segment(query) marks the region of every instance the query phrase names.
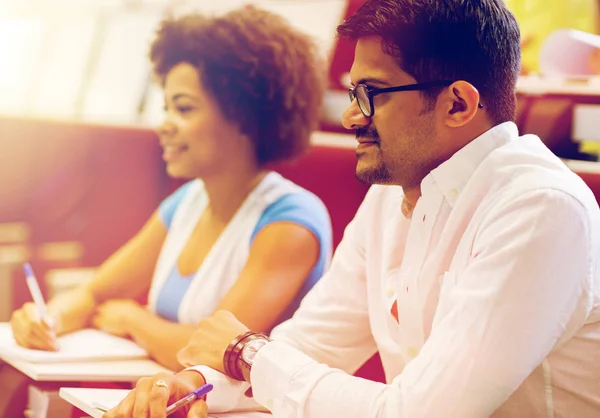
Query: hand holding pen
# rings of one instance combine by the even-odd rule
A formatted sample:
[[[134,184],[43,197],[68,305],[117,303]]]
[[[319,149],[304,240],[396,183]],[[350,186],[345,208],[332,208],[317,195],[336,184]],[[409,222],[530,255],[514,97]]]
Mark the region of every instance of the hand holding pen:
[[[213,389],[213,384],[208,383],[189,393],[189,394],[167,407],[166,412],[166,417],[171,415],[180,409],[197,400],[203,397]]]
[[[14,337],[17,343],[22,346],[28,348],[55,351],[58,349],[56,338],[55,323],[48,313],[44,300],[37,281],[30,265],[26,264],[24,268],[26,276],[26,282],[34,303],[27,303],[21,308],[13,312],[10,322]]]
[[[189,404],[203,397],[213,389],[213,384],[205,384],[199,388],[189,393],[189,394],[167,407],[165,413],[167,417],[173,415],[173,414]],[[108,412],[110,409],[99,402],[92,402],[91,406],[103,412]],[[159,381],[155,383],[160,385],[162,381]]]
[[[212,390],[212,385],[206,383],[202,375],[196,371],[185,370],[177,373],[160,373],[151,377],[142,378],[136,383],[136,387],[117,405],[104,413],[103,418],[111,418],[135,416],[134,411],[146,411],[144,416],[163,417],[186,417],[203,418],[207,416],[207,407],[205,402],[198,400]],[[97,409],[102,410],[101,405],[96,404]]]

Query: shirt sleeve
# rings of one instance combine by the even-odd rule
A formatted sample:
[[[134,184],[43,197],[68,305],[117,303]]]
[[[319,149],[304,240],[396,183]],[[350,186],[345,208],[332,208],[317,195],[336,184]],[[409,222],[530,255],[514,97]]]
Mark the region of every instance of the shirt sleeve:
[[[542,190],[528,193],[509,203],[490,211],[474,242],[472,260],[466,269],[455,276],[445,277],[432,332],[419,355],[388,385],[353,377],[334,367],[350,369],[356,359],[344,360],[349,351],[345,346],[357,339],[357,346],[361,348],[360,337],[339,335],[352,332],[350,324],[356,322],[358,335],[364,337],[362,314],[345,304],[338,304],[335,283],[342,273],[352,278],[356,276],[354,268],[361,267],[348,257],[356,257],[360,254],[345,248],[336,261],[350,263],[347,267],[336,266],[319,292],[313,293],[297,324],[299,330],[290,329],[281,340],[268,344],[257,353],[251,376],[255,399],[279,417],[305,417],[318,418],[341,417],[432,418],[478,418],[491,415],[562,340],[569,338],[585,321],[591,308],[592,277],[597,268],[598,237],[592,232],[597,223],[577,200],[563,192]],[[323,313],[331,313],[340,321],[332,320]],[[353,283],[352,291],[361,291],[360,287]],[[323,303],[324,307],[313,306],[317,302]]]
[[[363,240],[361,234],[364,228],[359,218],[371,216],[366,213],[368,195],[353,221],[349,224],[333,259],[331,268],[307,295],[295,315],[289,320],[274,329],[271,335],[273,342],[262,348],[260,353],[272,344],[278,347],[282,346],[290,350],[302,359],[308,359],[312,362],[325,363],[351,374],[377,351],[369,325],[367,305]],[[223,412],[233,410],[248,409],[250,401],[242,395],[249,386],[232,380],[214,370],[198,365],[197,370],[204,374],[207,380],[214,384],[215,388],[208,399],[207,404],[211,412]],[[253,388],[265,388],[269,386],[277,386],[279,380],[286,379],[287,373],[267,368],[252,374],[251,379]],[[271,410],[271,396],[265,394],[258,403]],[[290,364],[298,364],[292,355],[284,360]]]
[[[254,398],[246,396],[246,391],[251,387],[248,383],[235,380],[209,367],[200,365],[187,368],[186,370],[195,370],[201,373],[207,382],[213,384],[213,389],[207,397],[206,400],[209,412],[214,413],[226,412],[236,410],[255,410],[262,409],[261,405],[256,402]]]
[[[179,205],[185,196],[192,182],[191,181],[186,183],[181,186],[170,195],[162,201],[159,206],[158,211],[159,217],[166,229],[169,229],[173,219],[173,217]]]

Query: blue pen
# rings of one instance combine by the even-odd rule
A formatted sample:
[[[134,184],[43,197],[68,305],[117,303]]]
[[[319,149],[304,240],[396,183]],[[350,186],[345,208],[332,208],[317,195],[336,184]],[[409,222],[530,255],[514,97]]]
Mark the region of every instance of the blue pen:
[[[191,392],[187,395],[174,403],[167,407],[166,412],[166,417],[172,414],[188,404],[202,397],[208,393],[213,389],[213,384],[208,383]]]
[[[52,327],[54,326],[53,321],[50,317],[47,310],[45,302],[32,268],[30,264],[26,263],[24,266],[24,270],[26,275],[26,283],[36,307],[40,321],[44,320],[48,325]]]

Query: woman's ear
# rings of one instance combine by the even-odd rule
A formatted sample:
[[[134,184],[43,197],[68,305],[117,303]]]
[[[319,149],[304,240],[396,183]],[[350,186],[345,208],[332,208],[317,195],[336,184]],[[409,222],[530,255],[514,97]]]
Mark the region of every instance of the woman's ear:
[[[472,85],[465,81],[457,81],[450,86],[442,93],[440,98],[442,102],[445,113],[444,117],[446,125],[454,128],[463,126],[472,120],[480,108],[480,98],[478,90]]]

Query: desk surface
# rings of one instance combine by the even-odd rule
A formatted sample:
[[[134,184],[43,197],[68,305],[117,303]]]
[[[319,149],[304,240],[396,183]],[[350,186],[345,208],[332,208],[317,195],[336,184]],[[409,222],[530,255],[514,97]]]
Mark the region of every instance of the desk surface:
[[[594,174],[600,174],[600,162],[591,161],[569,160],[563,160],[569,168],[577,173]]]
[[[0,355],[0,361],[4,361],[20,371],[35,381],[72,382],[136,382],[140,377],[150,376],[168,370],[153,361],[146,358],[140,359],[118,359],[102,361],[85,360],[61,362],[32,362],[14,357]],[[6,344],[8,340],[12,340],[12,333],[7,323],[0,323],[0,343]]]
[[[91,406],[94,402],[105,407],[110,408],[115,406],[126,396],[129,391],[121,389],[99,389],[77,388],[61,388],[59,392],[60,397],[73,405],[77,408],[88,414],[93,418],[101,418],[104,412]],[[237,413],[214,414],[209,414],[209,417],[236,418],[268,418],[270,414],[258,412],[235,412]]]
[[[134,360],[91,362],[63,363],[33,363],[9,359],[5,359],[4,361],[20,371],[35,381],[72,382],[135,382],[142,377],[149,376],[165,371],[169,372],[169,370],[150,360]]]

